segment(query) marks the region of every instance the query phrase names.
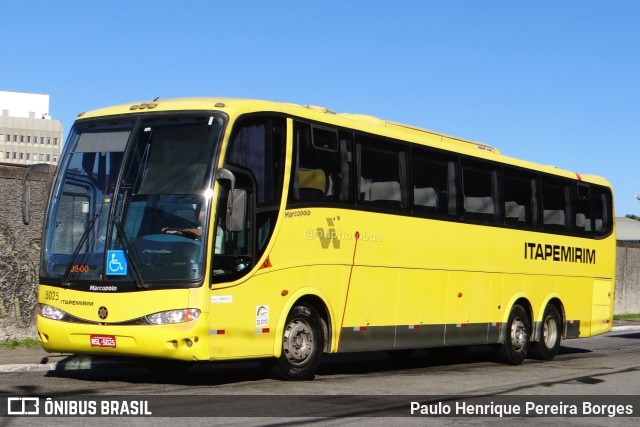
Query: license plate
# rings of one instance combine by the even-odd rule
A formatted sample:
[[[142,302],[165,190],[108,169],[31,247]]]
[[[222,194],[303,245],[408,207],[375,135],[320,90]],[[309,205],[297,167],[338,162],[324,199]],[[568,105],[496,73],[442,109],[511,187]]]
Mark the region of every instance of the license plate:
[[[103,347],[116,348],[116,337],[108,335],[90,335],[90,343],[92,347]]]

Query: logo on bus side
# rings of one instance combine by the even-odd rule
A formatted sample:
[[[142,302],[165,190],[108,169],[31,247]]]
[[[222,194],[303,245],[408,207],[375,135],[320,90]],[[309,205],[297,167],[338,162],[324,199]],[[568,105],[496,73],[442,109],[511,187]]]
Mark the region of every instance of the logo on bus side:
[[[305,232],[305,238],[308,240],[312,240],[316,239],[320,241],[322,249],[326,249],[331,246],[335,249],[340,249],[341,241],[344,240],[359,240],[373,242],[382,242],[382,235],[356,231],[352,232],[345,232],[335,228],[337,227],[336,223],[340,220],[340,216],[326,218],[326,221],[328,228],[318,227],[315,229],[307,229]]]
[[[542,260],[546,261],[578,263],[589,264],[596,264],[596,250],[587,248],[559,245],[543,244],[531,242],[524,242],[524,259],[535,260]]]
[[[320,241],[322,249],[327,249],[331,243],[335,249],[340,249],[340,240],[338,235],[336,232],[334,224],[334,218],[326,218],[327,225],[330,227],[326,231],[320,227],[317,228],[317,236]],[[340,216],[336,217],[337,221],[340,221]]]

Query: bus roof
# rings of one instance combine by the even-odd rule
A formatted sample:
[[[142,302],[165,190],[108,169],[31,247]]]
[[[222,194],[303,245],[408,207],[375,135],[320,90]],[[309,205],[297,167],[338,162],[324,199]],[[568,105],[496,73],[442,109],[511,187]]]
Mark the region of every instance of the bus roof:
[[[157,99],[112,106],[78,114],[78,120],[132,114],[177,111],[223,111],[233,117],[237,117],[243,114],[258,112],[275,112],[322,122],[333,125],[426,145],[467,154],[477,157],[498,161],[513,165],[537,170],[574,179],[583,180],[606,186],[611,186],[604,178],[592,175],[584,175],[549,166],[502,155],[499,150],[492,146],[408,125],[385,120],[365,114],[338,113],[323,107],[259,100],[221,97],[194,97],[192,98]]]

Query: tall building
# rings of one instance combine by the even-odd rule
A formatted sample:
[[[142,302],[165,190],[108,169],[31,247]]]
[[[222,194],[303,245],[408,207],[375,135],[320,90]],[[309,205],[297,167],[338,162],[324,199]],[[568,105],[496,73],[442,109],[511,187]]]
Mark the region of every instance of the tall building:
[[[4,91],[0,91],[0,163],[7,163],[28,165],[37,163],[58,164],[62,147],[62,122],[58,120],[53,120],[49,114],[49,95]]]

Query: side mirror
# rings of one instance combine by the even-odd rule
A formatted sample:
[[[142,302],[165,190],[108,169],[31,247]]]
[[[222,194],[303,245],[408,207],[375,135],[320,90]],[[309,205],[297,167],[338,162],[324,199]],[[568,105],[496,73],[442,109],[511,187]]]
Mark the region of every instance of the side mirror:
[[[31,212],[31,208],[30,204],[31,200],[31,184],[28,180],[30,173],[43,173],[52,174],[52,166],[45,164],[31,164],[26,170],[23,176],[22,181],[22,217],[24,225],[29,225],[30,221]]]
[[[22,195],[22,217],[24,225],[29,225],[30,221],[30,210],[31,188],[31,182],[26,182],[23,178],[22,188],[23,186]],[[25,176],[26,178],[26,173]]]
[[[247,192],[243,189],[236,189],[228,196],[233,199],[233,201],[230,208],[228,207],[226,222],[227,220],[227,227],[229,231],[242,231],[245,227],[245,217],[247,201]]]
[[[216,178],[219,181],[229,181],[230,186],[229,193],[227,200],[226,221],[225,221],[227,231],[242,231],[244,228],[245,217],[247,202],[247,194],[246,190],[235,188],[236,177],[230,170],[223,168],[217,171]]]

